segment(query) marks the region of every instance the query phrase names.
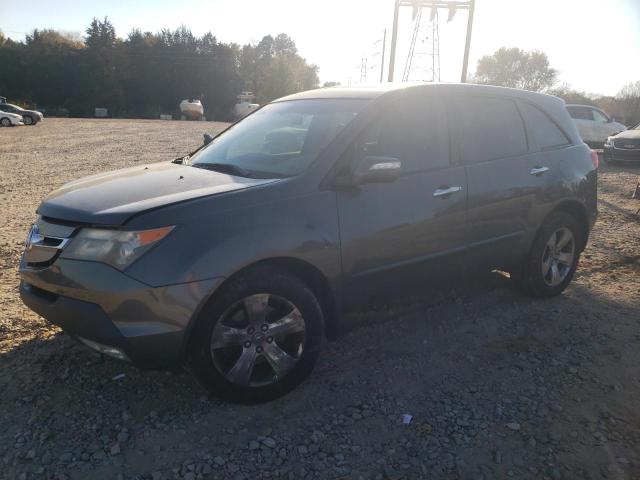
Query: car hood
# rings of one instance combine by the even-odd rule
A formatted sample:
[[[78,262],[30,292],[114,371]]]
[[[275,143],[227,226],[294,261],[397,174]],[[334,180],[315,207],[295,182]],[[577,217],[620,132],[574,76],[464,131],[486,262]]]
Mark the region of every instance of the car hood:
[[[37,210],[37,214],[59,220],[92,224],[121,225],[134,215],[153,209],[198,198],[230,192],[278,181],[278,179],[253,179],[235,176],[166,162],[128,168],[112,172],[90,176],[64,185],[47,196]]]
[[[626,130],[622,132],[621,132],[613,137],[616,139],[640,139],[640,129],[633,129],[629,130]]]

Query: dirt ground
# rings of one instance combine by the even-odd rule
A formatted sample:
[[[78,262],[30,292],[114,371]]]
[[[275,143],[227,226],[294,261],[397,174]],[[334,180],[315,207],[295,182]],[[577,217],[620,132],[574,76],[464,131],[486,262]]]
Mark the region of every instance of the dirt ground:
[[[23,241],[41,198],[65,182],[91,173],[182,156],[201,142],[203,132],[215,132],[225,125],[209,122],[47,119],[36,127],[0,128],[0,478],[86,479],[325,478],[402,479],[640,479],[640,217],[633,215],[640,203],[629,199],[640,168],[603,166],[600,172],[599,219],[572,286],[561,296],[550,300],[531,300],[516,293],[505,278],[492,273],[445,292],[430,292],[353,316],[353,329],[329,345],[311,378],[287,397],[260,406],[236,406],[210,398],[183,372],[142,371],[95,354],[78,345],[23,306],[19,299],[17,267]],[[411,423],[403,424],[404,413],[412,416]]]

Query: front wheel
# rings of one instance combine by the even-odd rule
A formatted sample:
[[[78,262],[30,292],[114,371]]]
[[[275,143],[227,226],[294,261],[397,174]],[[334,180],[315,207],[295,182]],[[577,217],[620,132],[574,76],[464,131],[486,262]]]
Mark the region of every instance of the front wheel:
[[[272,400],[289,392],[301,383],[312,371],[321,348],[324,336],[324,321],[321,308],[315,296],[305,283],[285,272],[268,267],[264,267],[241,275],[222,288],[203,310],[199,317],[190,347],[188,366],[200,382],[215,395],[228,401],[244,403],[254,403]]]
[[[550,215],[540,229],[531,249],[522,271],[519,276],[514,277],[517,287],[526,294],[536,297],[550,297],[558,295],[564,291],[571,281],[578,265],[581,248],[583,244],[583,230],[575,217],[563,212],[556,212]]]
[[[34,123],[34,119],[30,115],[27,115],[23,116],[23,123],[26,125],[33,125]]]

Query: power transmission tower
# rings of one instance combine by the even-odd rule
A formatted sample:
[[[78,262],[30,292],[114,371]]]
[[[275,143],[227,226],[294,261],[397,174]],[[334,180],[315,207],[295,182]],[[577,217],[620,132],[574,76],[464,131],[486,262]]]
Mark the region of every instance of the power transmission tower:
[[[412,37],[402,77],[402,81],[417,80],[436,82],[440,81],[440,63],[438,14],[438,10],[435,8],[431,10],[430,24],[424,25],[422,14],[422,9],[416,9],[414,17],[415,24]],[[416,50],[417,44],[424,44],[424,50]],[[417,70],[419,73],[417,77],[413,74]],[[418,67],[415,66],[414,60],[418,61]]]
[[[474,10],[475,4],[475,0],[395,0],[393,26],[391,41],[388,81],[392,82],[394,78],[399,15],[400,7],[409,7],[413,8],[414,12],[418,11],[415,18],[423,8],[430,8],[436,11],[436,17],[432,15],[432,19],[437,20],[437,10],[443,8],[449,11],[448,22],[452,19],[457,10],[468,10],[467,28],[461,80],[462,83],[466,82],[468,62]],[[432,55],[432,65],[433,79],[439,79],[439,53],[437,58]],[[439,32],[434,31],[432,38],[432,50],[439,52]],[[418,34],[414,29],[414,36]],[[436,42],[436,32],[438,37]],[[435,25],[434,29],[439,28]]]
[[[362,84],[366,83],[367,79],[367,60],[369,60],[365,57],[364,56],[361,60],[360,73],[360,83]]]

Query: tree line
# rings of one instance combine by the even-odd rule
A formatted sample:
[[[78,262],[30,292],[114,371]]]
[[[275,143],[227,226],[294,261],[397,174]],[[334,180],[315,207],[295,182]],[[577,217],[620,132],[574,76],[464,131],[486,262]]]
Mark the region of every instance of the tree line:
[[[552,67],[546,54],[539,51],[524,51],[520,49],[502,47],[493,54],[484,56],[478,61],[477,69],[472,81],[479,83],[516,88],[547,93],[563,98],[567,103],[582,104],[596,106],[604,110],[619,121],[628,126],[633,126],[640,123],[640,80],[626,84],[615,96],[603,96],[590,94],[573,89],[567,84],[558,85],[558,71]]]
[[[266,36],[257,44],[240,45],[220,42],[211,32],[198,37],[184,26],[172,31],[167,29],[154,33],[134,29],[124,39],[117,37],[114,27],[107,17],[102,20],[93,18],[83,40],[51,29],[35,30],[20,42],[5,38],[0,31],[0,94],[17,103],[44,108],[50,114],[68,114],[74,116],[92,116],[96,107],[108,108],[111,116],[157,118],[161,113],[176,114],[181,99],[201,99],[208,118],[229,119],[238,94],[244,90],[253,91],[259,104],[282,96],[319,86],[318,67],[309,64],[299,55],[295,43],[288,35]]]

